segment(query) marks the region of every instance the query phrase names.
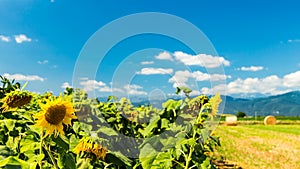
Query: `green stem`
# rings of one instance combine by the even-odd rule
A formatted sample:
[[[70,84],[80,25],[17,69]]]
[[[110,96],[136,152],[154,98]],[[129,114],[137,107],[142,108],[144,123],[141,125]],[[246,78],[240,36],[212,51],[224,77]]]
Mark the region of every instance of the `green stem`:
[[[175,160],[172,160],[180,166],[180,167],[184,168],[184,165]]]
[[[186,159],[185,169],[189,169],[189,164],[192,158],[191,157],[194,150],[194,148],[195,144],[193,143],[190,147],[189,154],[187,158]],[[195,139],[196,135],[196,133],[193,129],[193,137],[191,137]]]
[[[50,148],[47,148],[46,150],[52,162],[55,169],[59,169],[52,154]]]
[[[40,147],[39,151],[40,155],[41,156],[43,152],[43,130],[40,135]],[[40,159],[39,162],[40,169],[41,167],[42,169],[42,160],[44,159]]]
[[[185,169],[189,169],[189,165],[191,160],[192,160],[192,154],[194,150],[195,144],[194,142],[190,147],[189,153],[187,157],[186,156],[185,154],[185,158],[186,157]],[[195,123],[199,123],[198,122],[200,119],[202,115],[202,113],[204,109],[202,106],[195,122]],[[196,142],[195,136],[196,138],[196,130],[191,130],[193,131],[193,135],[192,137]]]

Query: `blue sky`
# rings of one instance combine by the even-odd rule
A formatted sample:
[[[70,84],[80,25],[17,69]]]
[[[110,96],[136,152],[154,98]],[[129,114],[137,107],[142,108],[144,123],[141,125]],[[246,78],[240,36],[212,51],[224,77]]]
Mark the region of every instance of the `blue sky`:
[[[165,97],[174,93],[174,87],[182,85],[188,86],[194,90],[193,94],[212,94],[217,92],[240,97],[250,97],[256,95],[273,95],[300,89],[300,13],[299,9],[300,2],[287,0],[271,1],[246,0],[242,1],[201,1],[197,0],[189,1],[170,0],[158,1],[133,0],[123,1],[109,0],[95,1],[44,0],[0,0],[0,7],[0,74],[24,83],[28,81],[27,90],[43,93],[50,90],[56,94],[63,91],[63,87],[68,86],[80,87],[97,96],[117,95],[150,97],[154,96]],[[86,44],[96,32],[117,19],[130,15],[144,12],[153,12],[172,15],[185,20],[199,29],[207,38],[203,42],[213,47],[216,51],[203,47],[197,53],[187,45],[171,37],[154,34],[139,34],[119,41],[104,55],[100,56],[95,53],[95,57],[103,58],[96,71],[74,77],[74,71],[78,69],[83,72],[89,70],[89,66],[96,62],[87,60],[82,63],[83,67],[78,67],[78,59]],[[130,32],[132,28],[138,27],[139,22],[131,24],[124,22],[130,26],[120,28],[107,35],[113,38],[120,32]],[[189,31],[180,27],[167,27],[171,32],[176,31],[181,32],[183,37],[189,35]],[[99,49],[110,39],[102,39],[98,36]],[[164,24],[150,25],[156,21],[146,20],[150,27],[159,27]]]

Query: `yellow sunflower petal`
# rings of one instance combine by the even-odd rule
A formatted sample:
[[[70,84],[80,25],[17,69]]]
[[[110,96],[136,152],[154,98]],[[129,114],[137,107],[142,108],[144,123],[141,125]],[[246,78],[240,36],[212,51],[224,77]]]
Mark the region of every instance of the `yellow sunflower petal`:
[[[63,124],[70,125],[71,125],[71,120],[76,118],[76,116],[72,114],[74,113],[73,104],[68,100],[63,100],[63,98],[61,94],[58,98],[47,99],[45,104],[40,103],[41,110],[42,111],[38,113],[33,117],[37,118],[36,126],[40,127],[44,130],[46,130],[46,135],[51,135],[54,133],[55,136],[58,136],[58,134],[64,135],[63,126],[64,128]]]

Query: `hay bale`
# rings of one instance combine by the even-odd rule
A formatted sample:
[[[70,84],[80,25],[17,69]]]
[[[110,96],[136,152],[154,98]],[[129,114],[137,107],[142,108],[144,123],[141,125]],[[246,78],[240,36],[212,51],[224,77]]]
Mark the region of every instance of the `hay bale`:
[[[236,126],[237,124],[237,116],[226,116],[225,123],[226,126]]]
[[[276,118],[273,116],[266,116],[264,119],[264,124],[267,125],[276,125]]]

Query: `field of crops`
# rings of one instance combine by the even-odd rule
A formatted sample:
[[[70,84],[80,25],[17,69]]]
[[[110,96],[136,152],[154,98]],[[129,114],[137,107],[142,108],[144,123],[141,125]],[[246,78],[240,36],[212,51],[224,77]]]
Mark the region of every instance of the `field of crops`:
[[[216,135],[220,136],[221,146],[216,154],[217,158],[224,158],[231,163],[237,164],[243,168],[258,169],[268,168],[269,169],[300,169],[300,125],[278,125],[274,126],[254,125],[248,125],[228,126],[220,125],[216,130]]]
[[[0,168],[57,168],[72,169],[83,168],[124,168],[149,169],[172,168],[180,169],[203,168],[212,168],[224,161],[245,168],[280,168],[295,169],[300,168],[300,125],[295,125],[299,121],[298,117],[279,119],[283,123],[275,126],[253,125],[248,124],[261,124],[263,120],[240,120],[237,126],[229,127],[222,125],[223,120],[214,132],[208,122],[215,119],[221,99],[220,94],[210,97],[203,95],[192,98],[187,94],[191,91],[185,88],[178,88],[176,93],[183,92],[188,96],[181,100],[174,100],[170,99],[162,104],[163,109],[158,109],[151,106],[133,106],[127,98],[110,97],[104,102],[88,97],[84,90],[68,88],[58,96],[48,93],[38,94],[27,91],[18,83],[11,82],[7,79],[0,76],[2,84],[0,90]],[[288,121],[290,125],[281,125]]]
[[[220,94],[210,97],[203,95],[192,98],[187,94],[192,91],[185,88],[177,88],[176,93],[184,92],[187,97],[181,100],[170,99],[162,104],[163,109],[158,109],[151,106],[133,106],[129,99],[111,96],[104,102],[88,97],[86,92],[80,89],[67,88],[64,92],[57,96],[49,92],[39,94],[24,90],[24,86],[19,83],[10,82],[7,78],[0,76],[2,84],[0,90],[0,168],[44,169],[76,169],[109,168],[113,169],[120,168],[150,169],[171,168],[181,169],[202,168],[214,168],[210,155],[219,143],[217,138],[211,135],[211,129],[206,125],[206,121],[215,119],[221,99]]]

